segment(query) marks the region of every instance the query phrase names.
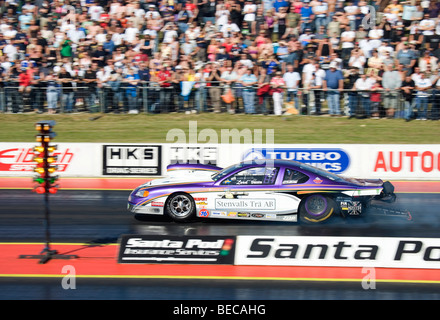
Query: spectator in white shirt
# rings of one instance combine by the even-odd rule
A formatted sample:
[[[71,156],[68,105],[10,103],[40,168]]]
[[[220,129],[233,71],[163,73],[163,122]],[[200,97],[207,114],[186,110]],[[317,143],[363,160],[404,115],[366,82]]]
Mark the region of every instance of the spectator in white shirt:
[[[364,67],[366,62],[366,58],[365,57],[360,49],[355,49],[351,51],[353,52],[352,53],[348,63],[349,67],[355,67],[359,69],[361,74],[362,72],[363,74]]]
[[[355,23],[356,17],[356,15],[360,13],[358,6],[354,5],[352,1],[349,1],[345,7],[344,8],[345,13],[346,13],[349,20],[350,25],[351,29],[353,29],[354,30],[356,26],[356,21]]]
[[[154,19],[159,18],[161,17],[159,12],[157,11],[155,6],[153,5],[149,5],[148,8],[149,10],[146,12],[145,17],[147,19]]]
[[[434,21],[435,20],[430,19],[429,14],[426,14],[425,13],[424,18],[419,24],[419,30],[422,31],[423,35],[425,36],[429,36],[434,35],[434,32],[436,25]]]
[[[251,2],[253,1],[246,1],[242,11],[244,15],[244,19],[243,20],[248,22],[250,23],[254,21],[255,21],[255,14],[257,10],[257,5],[253,3]]]
[[[364,73],[362,73],[359,79],[357,79],[354,85],[354,89],[359,93],[361,104],[363,111],[363,116],[369,117],[371,112],[370,111],[370,96],[373,83],[371,79],[366,77],[368,76]]]
[[[415,83],[416,88],[417,92],[416,99],[415,104],[416,102],[416,107],[418,111],[417,119],[415,120],[427,120],[427,110],[429,97],[430,93],[427,91],[432,87],[432,83],[430,79],[426,77],[424,73],[421,73],[419,78]]]
[[[133,22],[129,20],[127,23],[127,28],[125,29],[124,36],[126,42],[131,43],[136,39],[136,35],[140,33],[139,29],[133,26]]]
[[[234,23],[233,23],[231,19],[228,19],[228,23],[224,24],[219,31],[222,32],[224,37],[228,37],[234,32],[240,32],[240,30],[238,26]]]
[[[372,29],[369,31],[368,35],[370,38],[370,44],[374,50],[375,49],[376,49],[381,45],[384,32],[382,29],[378,29],[376,25],[374,25]]]
[[[351,26],[347,26],[344,32],[341,33],[341,37],[342,47],[341,57],[344,61],[348,61],[351,54],[351,52],[354,47],[354,43],[356,35],[354,31],[351,30],[354,30],[349,27]]]
[[[88,12],[91,18],[91,20],[98,21],[100,20],[100,15],[104,13],[104,9],[99,5],[97,0],[95,1],[95,5],[90,6]]]
[[[298,86],[301,79],[300,75],[299,73],[294,71],[294,67],[292,64],[288,64],[287,67],[287,71],[284,73],[283,78],[286,84],[287,92],[287,97],[286,102],[290,102],[293,98],[295,103],[295,107],[299,112],[299,102],[297,92]]]

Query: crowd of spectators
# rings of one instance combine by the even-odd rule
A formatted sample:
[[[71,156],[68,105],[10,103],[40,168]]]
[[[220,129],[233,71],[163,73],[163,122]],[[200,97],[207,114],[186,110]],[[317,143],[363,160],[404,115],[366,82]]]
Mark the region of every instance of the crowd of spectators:
[[[368,117],[403,117],[408,120],[414,118],[413,107],[417,110],[417,119],[438,119],[437,87],[440,90],[440,2],[432,0],[383,0],[371,1],[311,0],[78,0],[0,0],[0,73],[8,109],[19,113],[23,97],[27,97],[34,111],[54,113],[60,108],[64,112],[71,112],[81,105],[90,110],[99,102],[105,105],[105,111],[123,111],[135,113],[145,107],[150,112],[187,111],[239,112],[282,114],[285,103],[292,103],[299,113],[321,114],[325,103],[331,116],[362,114]]]

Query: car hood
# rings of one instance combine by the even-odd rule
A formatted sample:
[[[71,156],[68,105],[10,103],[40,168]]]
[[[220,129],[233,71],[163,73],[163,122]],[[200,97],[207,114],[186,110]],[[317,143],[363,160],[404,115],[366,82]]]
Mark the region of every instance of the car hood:
[[[152,186],[150,187],[156,186],[172,184],[183,183],[208,182],[213,182],[211,176],[215,173],[211,171],[192,169],[185,169],[187,170],[182,169],[182,170],[173,171],[169,171],[165,177],[151,180],[141,186],[141,187]]]

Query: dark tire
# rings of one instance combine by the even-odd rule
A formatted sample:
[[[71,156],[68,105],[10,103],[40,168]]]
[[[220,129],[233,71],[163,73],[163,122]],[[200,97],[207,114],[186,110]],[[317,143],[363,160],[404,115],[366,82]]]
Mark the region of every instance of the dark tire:
[[[189,194],[183,193],[175,193],[168,197],[165,206],[165,211],[167,215],[177,222],[184,222],[189,221],[195,217],[196,210],[195,203],[193,199]]]
[[[308,223],[319,223],[324,221],[330,218],[335,211],[336,205],[335,201],[331,198],[327,196],[320,194],[312,194],[303,199],[300,205],[299,212],[301,222]]]

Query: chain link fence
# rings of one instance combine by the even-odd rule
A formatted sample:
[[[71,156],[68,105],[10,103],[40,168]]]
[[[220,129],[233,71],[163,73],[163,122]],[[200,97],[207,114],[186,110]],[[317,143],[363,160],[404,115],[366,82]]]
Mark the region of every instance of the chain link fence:
[[[309,90],[302,88],[295,90],[264,90],[255,86],[245,87],[238,84],[227,86],[221,83],[191,82],[172,83],[165,87],[153,82],[144,82],[134,86],[128,86],[121,82],[108,82],[102,86],[94,84],[78,83],[72,88],[63,88],[61,83],[40,83],[36,86],[20,87],[17,82],[1,82],[0,91],[0,112],[7,113],[43,112],[54,113],[87,112],[118,113],[166,113],[177,112],[192,113],[211,112],[218,113],[223,112],[253,114],[280,114],[343,116],[361,118],[402,118],[407,120],[418,119],[440,120],[440,90],[432,89],[408,93],[401,90],[395,91],[380,90],[368,91],[338,90]]]

